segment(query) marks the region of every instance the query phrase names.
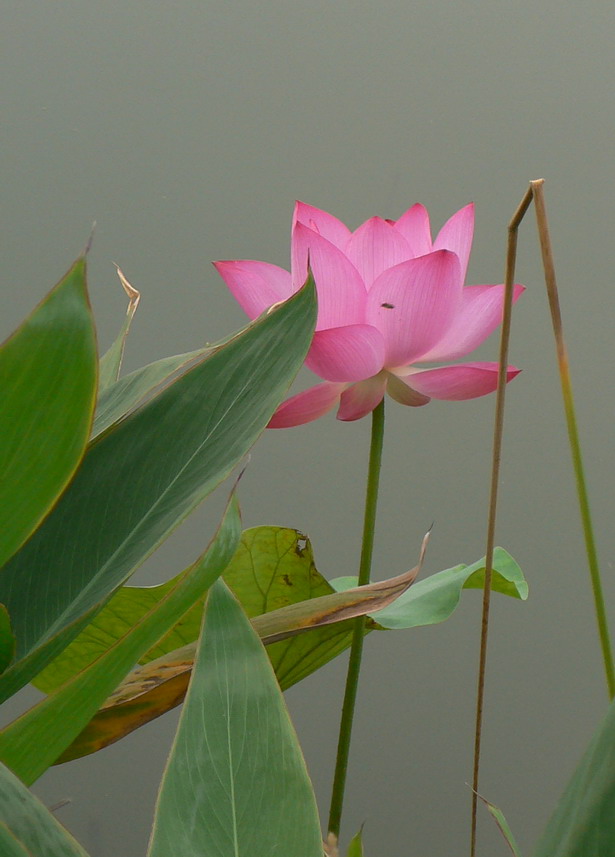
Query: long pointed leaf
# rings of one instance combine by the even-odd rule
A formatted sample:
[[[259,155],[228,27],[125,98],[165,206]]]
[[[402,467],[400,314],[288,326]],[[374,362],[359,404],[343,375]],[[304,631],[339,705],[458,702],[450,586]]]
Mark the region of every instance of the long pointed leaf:
[[[4,606],[0,604],[0,673],[3,672],[13,659],[16,646],[16,641],[11,629],[9,613]]]
[[[0,600],[9,610],[18,647],[17,662],[0,677],[0,700],[24,685],[69,643],[106,600],[208,493],[225,478],[260,435],[302,363],[310,343],[317,313],[312,279],[300,292],[194,367],[92,445],[70,487],[41,528],[7,565],[0,576]],[[34,602],[29,595],[35,587],[38,595]]]
[[[481,795],[476,793],[494,819],[509,849],[514,857],[522,857],[519,847],[504,815],[501,809],[490,802]]]
[[[83,454],[90,428],[96,392],[96,346],[93,322],[87,296],[84,259],[80,259],[0,349],[0,475],[0,508],[3,512],[0,530],[0,567],[14,554],[42,521],[70,480]]]
[[[129,300],[125,319],[118,336],[106,353],[102,356],[99,362],[99,394],[117,381],[120,373],[126,341],[132,321],[140,300],[140,294],[127,280],[120,268],[116,266],[120,282]]]
[[[98,436],[117,423],[149,398],[153,396],[163,383],[167,382],[181,369],[211,353],[211,349],[207,348],[161,359],[138,369],[111,384],[101,391],[97,403],[95,417],[90,440],[94,441]]]
[[[615,702],[612,701],[606,717],[596,733],[562,795],[542,837],[532,857],[611,857],[615,857]]]
[[[4,823],[0,823],[0,853],[5,857],[32,857],[31,852],[26,849],[25,845],[19,842],[17,838],[11,833],[9,829]]]
[[[10,770],[0,763],[0,822],[16,842],[20,843],[29,857],[88,857],[87,853],[62,826],[46,808]],[[6,852],[6,857],[22,857],[20,851]],[[10,841],[5,834],[5,842]],[[5,857],[5,850],[0,852]]]
[[[159,795],[148,857],[219,857],[224,854],[230,857],[322,857],[322,844],[316,802],[297,740],[267,655],[242,609],[220,581],[210,589],[195,669]]]
[[[205,347],[189,352],[160,359],[140,368],[112,383],[100,390],[91,438],[93,440],[109,428],[128,415],[146,400],[152,397],[161,386],[168,383],[175,375],[196,361],[214,353],[260,322],[263,317],[259,317],[241,330]]]
[[[144,652],[174,624],[214,582],[228,564],[236,550],[241,532],[239,510],[233,493],[222,523],[207,550],[175,584],[162,600],[103,655],[66,685],[56,691],[0,732],[0,759],[28,785],[32,784],[56,759],[81,731],[104,701]]]

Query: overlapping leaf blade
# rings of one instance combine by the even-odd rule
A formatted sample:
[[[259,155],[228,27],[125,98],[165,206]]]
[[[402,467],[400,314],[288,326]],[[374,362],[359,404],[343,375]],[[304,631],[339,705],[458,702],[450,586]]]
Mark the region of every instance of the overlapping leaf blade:
[[[316,569],[311,544],[304,534],[295,529],[263,526],[244,531],[237,551],[224,574],[225,581],[240,601],[248,616],[254,617],[288,605],[330,594],[335,591]],[[59,657],[34,680],[35,686],[47,693],[58,687],[98,657],[137,621],[176,584],[174,578],[160,585],[148,587],[123,586],[105,607]],[[268,652],[283,689],[293,684],[305,658],[313,659],[316,641],[311,634],[294,637],[268,646]],[[141,659],[141,663],[146,663],[196,640],[200,631],[203,605],[202,601],[180,619],[174,628]],[[344,638],[350,629],[337,625],[321,629],[317,645],[318,651],[339,637]]]
[[[97,403],[91,438],[93,440],[132,411],[183,368],[210,353],[212,349],[200,349],[195,351],[164,358],[140,368],[119,379],[101,391]]]
[[[3,522],[0,528],[0,567],[18,550],[47,514],[71,478],[83,454],[90,429],[96,393],[97,358],[94,328],[86,290],[84,259],[80,259],[0,349],[0,387],[2,394],[0,405],[0,501]]]
[[[311,541],[299,530],[277,527],[259,527],[244,532],[238,552],[225,574],[225,580],[251,618],[289,605],[331,594],[335,591],[330,584],[316,569]],[[267,650],[281,687],[285,690],[345,650],[350,643],[354,622],[350,620],[327,626],[268,645]],[[373,622],[368,621],[368,626],[373,627]]]
[[[210,589],[195,668],[161,789],[148,857],[228,857],[251,857],[265,855],[284,857],[322,857],[322,844],[316,804],[301,752],[267,655],[239,604],[220,581]]]
[[[196,648],[194,642],[133,670],[106,701],[103,707],[58,761],[64,762],[99,750],[173,707],[182,701],[190,679]],[[313,633],[311,629],[344,626],[349,627],[350,618],[365,614],[389,603],[410,585],[417,571],[416,568],[398,577],[359,588],[296,603],[252,618],[252,626],[264,645],[299,634]]]
[[[206,552],[175,582],[173,587],[108,650],[84,671],[76,675],[70,682],[47,697],[0,733],[0,759],[29,786],[49,767],[80,732],[101,705],[147,649],[175,623],[213,583],[228,564],[236,550],[241,532],[239,510],[233,494],[221,525]]]
[[[0,763],[0,823],[4,826],[6,843],[10,843],[10,836],[21,845],[28,857],[89,857],[85,851],[44,806],[10,770]],[[8,851],[5,857],[22,857],[22,853],[13,846],[13,852]]]
[[[4,606],[0,604],[0,673],[3,672],[10,663],[14,655],[16,644],[15,638],[12,632],[8,612]]]
[[[257,319],[249,324],[243,330],[204,347],[193,351],[160,359],[136,370],[99,390],[99,393],[91,439],[93,440],[145,401],[153,396],[158,389],[191,364],[220,349],[261,321]],[[112,353],[109,357],[109,367],[113,366],[112,357],[118,358]]]
[[[299,368],[310,344],[317,310],[312,279],[301,291],[198,364],[91,445],[72,484],[41,528],[6,566],[0,578],[0,601],[7,605],[18,644],[17,661],[0,679],[0,698],[7,698],[46,665],[85,625],[84,617],[97,611],[112,593],[211,490],[224,479],[252,445],[265,426]],[[35,585],[38,598],[33,602],[28,595]]]
[[[243,605],[263,641],[279,638],[280,621],[297,630],[301,621],[319,622],[322,617],[321,598],[334,592],[331,586],[316,570],[310,541],[298,530],[275,527],[260,527],[244,531],[239,548],[223,577]],[[133,672],[107,702],[60,760],[65,761],[96,751],[181,702],[188,683],[194,655],[194,642],[169,652],[169,648],[193,639],[202,613],[201,605],[195,605],[169,634],[157,643],[141,661],[147,665]],[[92,624],[36,682],[41,689],[50,690],[69,678],[77,664],[84,665],[103,651],[117,634],[122,633],[169,589],[170,581],[158,587],[124,587]],[[313,672],[345,649],[351,641],[353,620],[344,620],[292,635],[266,645],[281,688],[285,689]],[[477,584],[484,575],[484,562],[480,562],[439,573],[424,581],[437,580],[431,595],[424,593],[405,618],[419,624],[443,620],[442,604],[447,605],[448,615],[458,602],[464,584]],[[508,594],[526,595],[526,586],[520,570],[509,555],[497,549],[494,588]],[[385,607],[366,621],[367,630],[383,627],[376,621],[391,608]]]

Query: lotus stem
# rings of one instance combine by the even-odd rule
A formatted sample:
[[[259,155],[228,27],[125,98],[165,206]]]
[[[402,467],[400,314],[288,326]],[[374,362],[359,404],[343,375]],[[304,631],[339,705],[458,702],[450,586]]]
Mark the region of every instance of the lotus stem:
[[[339,837],[354,714],[362,656],[365,625],[365,617],[359,617],[354,620],[354,624],[340,725],[334,777],[329,815],[328,832]],[[372,413],[371,439],[365,505],[362,546],[358,580],[358,585],[364,585],[370,582],[373,549],[384,432],[384,398]]]

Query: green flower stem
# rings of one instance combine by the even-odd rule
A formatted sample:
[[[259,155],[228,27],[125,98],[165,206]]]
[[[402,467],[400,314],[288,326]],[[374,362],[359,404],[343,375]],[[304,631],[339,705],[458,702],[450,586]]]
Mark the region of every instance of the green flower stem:
[[[544,179],[530,182],[536,215],[547,292],[555,340],[563,400],[581,518],[594,601],[598,633],[601,647],[608,693],[611,700],[615,697],[615,669],[602,584],[583,465],[570,376],[567,350],[565,344],[554,262],[544,195]]]
[[[365,617],[360,617],[354,620],[354,625],[342,711],[328,825],[328,831],[339,837],[344,794],[347,772],[352,729],[364,639]],[[372,411],[372,429],[366,493],[362,547],[358,581],[359,585],[366,585],[370,580],[380,473],[384,432],[384,400]]]
[[[595,609],[598,632],[602,653],[608,693],[610,699],[615,698],[615,672],[613,664],[613,656],[598,559],[582,459],[567,359],[560,359],[559,366],[564,404],[580,509],[580,513],[584,535]]]

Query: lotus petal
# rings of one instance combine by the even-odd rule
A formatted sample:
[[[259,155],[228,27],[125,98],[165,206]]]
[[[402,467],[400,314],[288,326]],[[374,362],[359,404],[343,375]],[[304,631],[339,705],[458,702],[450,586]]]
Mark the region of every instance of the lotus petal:
[[[293,396],[279,406],[269,423],[267,428],[285,428],[299,425],[313,421],[324,415],[338,403],[341,395],[348,385],[341,383],[326,382],[317,385]]]

